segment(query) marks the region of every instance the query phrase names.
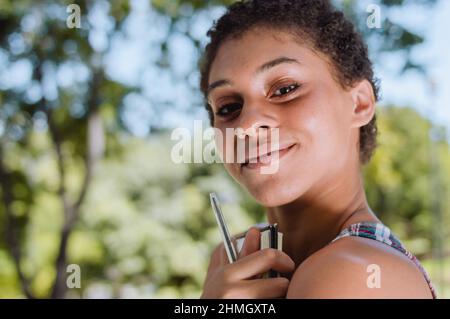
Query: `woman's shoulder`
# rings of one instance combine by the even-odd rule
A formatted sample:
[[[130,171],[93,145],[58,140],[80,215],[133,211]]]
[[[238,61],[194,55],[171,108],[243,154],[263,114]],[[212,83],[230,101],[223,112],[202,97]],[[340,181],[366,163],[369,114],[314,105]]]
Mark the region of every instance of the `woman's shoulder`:
[[[328,245],[314,253],[298,266],[292,278],[287,294],[287,298],[432,298],[431,292],[423,275],[415,264],[402,253],[383,243],[366,238],[356,237],[344,237]]]

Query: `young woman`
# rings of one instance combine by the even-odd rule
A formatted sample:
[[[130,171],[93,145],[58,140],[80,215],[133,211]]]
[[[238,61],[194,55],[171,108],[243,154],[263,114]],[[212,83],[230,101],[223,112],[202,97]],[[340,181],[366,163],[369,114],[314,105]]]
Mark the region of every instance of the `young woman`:
[[[256,0],[233,3],[208,33],[211,39],[205,50],[201,72],[201,89],[204,95],[212,126],[225,134],[227,128],[261,131],[275,128],[279,130],[279,147],[268,156],[254,164],[238,163],[224,163],[226,170],[266,208],[268,222],[277,223],[283,235],[283,252],[272,249],[259,250],[259,229],[253,226],[247,233],[244,245],[237,262],[229,264],[222,244],[213,252],[201,298],[435,298],[434,290],[427,275],[415,257],[409,253],[369,207],[365,194],[360,166],[368,162],[376,146],[376,121],[375,112],[378,90],[366,46],[352,24],[326,0]],[[277,160],[278,170],[272,174],[261,174],[259,168]],[[280,278],[263,279],[260,275],[272,268],[283,274]],[[374,286],[369,277],[375,275],[379,279]],[[253,136],[244,134],[241,138],[248,142]]]

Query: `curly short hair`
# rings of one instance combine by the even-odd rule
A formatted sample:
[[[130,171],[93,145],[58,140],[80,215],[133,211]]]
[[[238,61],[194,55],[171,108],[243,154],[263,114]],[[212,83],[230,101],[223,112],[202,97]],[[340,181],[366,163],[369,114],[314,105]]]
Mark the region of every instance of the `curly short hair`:
[[[360,34],[356,31],[354,26],[344,15],[341,11],[335,9],[328,0],[246,0],[236,2],[228,7],[227,12],[208,30],[207,35],[210,39],[200,60],[200,87],[205,100],[205,106],[209,114],[211,125],[214,125],[214,116],[211,106],[207,100],[207,91],[210,69],[220,45],[227,39],[235,39],[240,37],[247,31],[256,27],[266,27],[272,29],[289,32],[297,36],[300,42],[309,44],[312,49],[320,52],[330,59],[337,81],[345,88],[365,79],[371,83],[376,101],[379,101],[379,81],[374,76],[373,67],[368,55],[368,49]],[[372,156],[377,145],[377,135],[376,114],[367,125],[360,127],[359,154],[360,162],[365,165]]]

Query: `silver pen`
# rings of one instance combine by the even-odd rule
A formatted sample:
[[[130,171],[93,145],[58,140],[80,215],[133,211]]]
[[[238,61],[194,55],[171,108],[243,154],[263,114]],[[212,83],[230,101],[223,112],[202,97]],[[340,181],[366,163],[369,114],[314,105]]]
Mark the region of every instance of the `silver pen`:
[[[213,210],[222,236],[226,252],[230,263],[234,263],[237,259],[237,255],[235,247],[232,241],[226,224],[220,206],[219,201],[215,193],[210,193],[210,199]]]

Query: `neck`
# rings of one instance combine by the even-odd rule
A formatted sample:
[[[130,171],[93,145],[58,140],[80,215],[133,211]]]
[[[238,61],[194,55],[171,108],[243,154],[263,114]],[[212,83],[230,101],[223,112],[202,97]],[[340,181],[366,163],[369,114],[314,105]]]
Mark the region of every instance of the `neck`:
[[[334,177],[306,193],[296,200],[288,204],[267,209],[267,215],[269,223],[278,223],[279,231],[283,233],[283,250],[294,260],[296,267],[309,256],[326,245],[338,235],[341,230],[353,223],[363,221],[379,221],[369,208],[365,195],[362,178],[359,169],[347,170],[345,176],[338,178]],[[319,194],[314,196],[309,194]]]

